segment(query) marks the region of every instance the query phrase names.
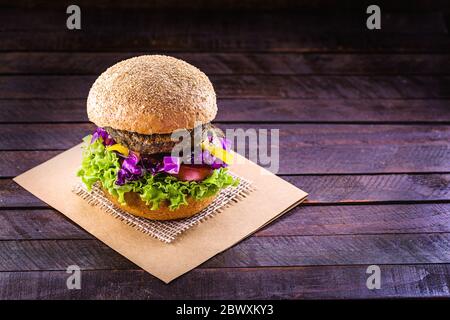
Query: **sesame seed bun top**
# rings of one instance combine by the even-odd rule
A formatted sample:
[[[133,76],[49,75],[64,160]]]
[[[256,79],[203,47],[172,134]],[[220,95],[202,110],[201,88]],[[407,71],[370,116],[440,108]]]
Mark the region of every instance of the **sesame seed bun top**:
[[[143,134],[157,134],[170,133],[178,129],[192,129],[196,123],[209,123],[215,118],[217,111],[216,98],[213,86],[206,75],[195,67],[181,60],[172,57],[160,55],[144,55],[122,61],[109,68],[99,76],[91,88],[87,100],[87,111],[90,121],[101,127],[111,127],[115,129],[135,132]]]

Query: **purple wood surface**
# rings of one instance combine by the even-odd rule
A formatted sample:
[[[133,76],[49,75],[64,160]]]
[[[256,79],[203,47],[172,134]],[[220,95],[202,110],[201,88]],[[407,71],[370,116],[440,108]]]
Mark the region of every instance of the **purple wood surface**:
[[[249,74],[292,75],[328,75],[335,74],[339,75],[390,74],[448,74],[450,70],[448,62],[450,54],[347,54],[320,54],[278,53],[211,53],[197,52],[195,53],[172,53],[173,56],[191,63],[209,75]],[[23,74],[63,74],[94,75],[99,74],[115,63],[136,56],[146,54],[145,52],[97,52],[93,53],[87,52],[7,52],[0,55],[0,74],[6,75]]]
[[[449,123],[450,119],[444,116],[450,107],[449,99],[357,99],[353,100],[341,99],[247,99],[231,98],[233,99],[218,99],[218,105],[219,111],[215,121],[224,123],[231,122],[260,123],[268,122],[291,123],[424,123]],[[5,99],[0,101],[0,123],[25,123],[48,122],[63,123],[78,122],[87,122],[86,105],[86,99],[41,99],[37,100],[21,99]]]
[[[450,98],[450,76],[433,76],[427,75],[401,76],[362,76],[326,76],[304,75],[300,76],[270,75],[212,75],[210,77],[219,98],[246,98],[273,99],[280,98],[303,99],[397,99]],[[0,96],[5,99],[83,99],[87,97],[90,88],[97,76],[79,76],[41,75],[30,76],[26,75],[20,76],[0,76]]]
[[[3,22],[0,37],[2,51],[133,51],[174,52],[185,51],[218,52],[222,51],[235,52],[373,52],[448,52],[450,41],[446,34],[447,29],[443,14],[439,12],[399,13],[383,14],[383,29],[370,33],[365,27],[365,15],[360,13],[348,13],[322,12],[318,14],[307,12],[259,13],[251,12],[225,14],[221,11],[217,12],[156,12],[152,10],[121,10],[120,14],[110,10],[86,8],[83,12],[83,20],[86,28],[80,32],[69,33],[64,28],[66,16],[57,10],[44,10],[37,8],[31,12],[23,12],[17,16],[16,11],[3,10],[0,18]]]
[[[450,232],[450,216],[448,212],[450,208],[450,203],[410,203],[404,204],[336,205],[326,205],[314,206],[306,205],[297,207],[265,228],[255,233],[255,236],[303,236],[385,234],[422,233],[439,233]],[[0,240],[16,240],[95,239],[91,235],[71,222],[63,215],[52,209],[46,208],[32,208],[28,209],[6,209],[0,211],[0,219],[2,226],[0,230]],[[389,226],[384,222],[389,220]]]
[[[443,172],[450,171],[450,150],[448,142],[450,138],[450,127],[445,125],[403,125],[301,124],[290,124],[258,124],[257,128],[262,130],[267,129],[269,133],[275,129],[279,130],[279,145],[274,147],[275,152],[279,151],[279,174],[328,174],[402,173]],[[70,124],[27,124],[26,130],[22,130],[22,124],[3,124],[0,128],[0,150],[4,150],[3,161],[0,165],[0,177],[13,176],[55,155],[55,150],[65,150],[81,142],[82,138],[93,131],[95,126],[89,123],[72,123]],[[223,129],[238,129],[247,130],[255,128],[255,124],[218,124]]]
[[[353,204],[358,203],[365,204],[376,203],[425,202],[447,202],[450,195],[450,174],[387,174],[365,175],[343,175],[315,175],[283,176],[281,177],[309,193],[306,204]],[[44,203],[26,191],[10,179],[0,179],[0,194],[1,198],[0,207],[6,208],[25,207],[47,207]]]
[[[83,271],[83,290],[66,290],[67,273],[63,270],[53,271],[0,272],[0,294],[3,298],[16,299],[164,299],[334,299],[375,298],[427,298],[449,296],[450,269],[448,264],[403,264],[380,266],[383,273],[383,290],[368,290],[366,286],[366,266],[357,266],[266,267],[262,268],[196,269],[167,286],[143,270],[105,270]]]
[[[450,252],[442,249],[450,246],[450,233],[415,233],[413,234],[385,234],[301,236],[269,236],[253,237],[246,239],[204,263],[201,267],[214,268],[311,266],[318,265],[367,265],[430,263],[435,264],[450,263]],[[85,270],[104,270],[137,268],[134,264],[98,240],[67,240],[59,239],[57,240],[9,240],[0,241],[0,248],[2,253],[0,257],[0,271],[53,270],[64,270],[70,265],[76,265]]]
[[[109,8],[120,9],[142,9],[159,10],[163,9],[194,10],[218,10],[220,11],[234,9],[250,9],[255,12],[271,10],[315,10],[312,12],[327,12],[336,13],[336,10],[349,11],[360,10],[367,7],[367,4],[372,2],[366,0],[355,2],[351,1],[345,2],[338,0],[280,0],[276,1],[268,0],[243,0],[239,1],[221,0],[212,1],[206,0],[192,0],[188,2],[181,0],[155,0],[151,1],[129,0],[125,2],[113,0],[99,0],[95,1],[87,0],[78,0],[80,6],[99,9]],[[447,0],[439,0],[435,1],[423,0],[410,1],[404,0],[393,1],[387,0],[380,0],[376,2],[388,11],[402,11],[408,8],[408,12],[421,13],[429,11],[436,12],[442,11],[446,12],[450,10],[450,6]],[[13,7],[18,8],[35,9],[44,8],[54,9],[60,8],[60,4],[51,0],[16,0]],[[11,7],[11,3],[7,0],[0,0],[0,5],[3,6]]]
[[[450,297],[450,84],[448,3],[444,1],[381,1],[385,9],[381,32],[371,32],[366,29],[361,3],[325,1],[327,5],[340,6],[345,11],[326,10],[324,1],[235,1],[156,1],[140,3],[134,0],[121,3],[105,0],[93,4],[83,0],[83,29],[77,33],[64,30],[66,16],[49,0],[19,1],[15,5],[34,10],[17,9],[0,0],[0,245],[0,299],[156,299],[254,299],[406,298]],[[152,53],[172,54],[196,65],[210,76],[219,97],[218,125],[222,128],[280,128],[280,173],[282,178],[309,192],[308,201],[235,246],[167,285],[142,270],[13,182],[11,178],[72,146],[93,129],[86,116],[85,101],[88,90],[98,74],[115,62],[132,56]],[[71,264],[77,264],[83,269],[83,290],[67,290],[65,269]],[[379,264],[382,271],[382,290],[368,290],[366,269],[369,264]],[[187,5],[195,9],[188,14],[154,10]],[[263,9],[293,7],[304,10],[272,13]],[[248,9],[241,13],[228,14],[225,9]],[[216,9],[206,14],[199,7]]]

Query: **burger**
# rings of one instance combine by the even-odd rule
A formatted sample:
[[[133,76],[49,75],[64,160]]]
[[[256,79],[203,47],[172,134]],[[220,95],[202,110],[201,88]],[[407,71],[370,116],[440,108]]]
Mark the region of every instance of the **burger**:
[[[133,215],[156,220],[168,220],[186,218],[194,215],[212,203],[222,189],[238,185],[238,180],[228,172],[227,167],[232,160],[229,143],[222,131],[211,123],[217,112],[216,95],[213,87],[207,76],[197,68],[181,60],[172,57],[159,55],[145,55],[122,61],[112,66],[99,76],[91,88],[87,100],[87,113],[89,118],[98,128],[84,139],[81,167],[77,174],[89,191],[96,185],[112,203]],[[174,154],[174,149],[182,151]]]

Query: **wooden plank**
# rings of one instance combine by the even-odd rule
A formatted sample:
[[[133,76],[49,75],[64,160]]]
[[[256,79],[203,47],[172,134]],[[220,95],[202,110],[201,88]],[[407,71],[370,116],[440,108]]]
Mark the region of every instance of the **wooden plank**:
[[[450,265],[386,265],[381,267],[382,275],[381,290],[368,290],[366,286],[367,275],[366,270],[367,266],[300,267],[274,268],[196,269],[167,285],[142,270],[92,271],[82,270],[82,290],[67,290],[66,282],[69,275],[64,271],[22,272],[0,272],[0,299],[169,299],[306,299],[367,298],[395,297],[399,298],[450,297]]]
[[[204,32],[196,36],[186,34],[165,35],[161,30],[154,34],[147,31],[134,31],[131,36],[127,33],[101,33],[94,30],[88,33],[76,32],[60,29],[60,31],[37,31],[33,32],[23,31],[8,31],[0,32],[0,51],[51,51],[126,52],[135,51],[159,53],[186,52],[287,52],[303,53],[334,52],[357,53],[447,53],[450,49],[450,38],[444,34],[421,35],[411,34],[386,34],[375,32],[369,33],[365,31],[360,34],[339,34],[327,35],[314,33],[302,34],[280,34],[270,35],[265,32],[256,34],[235,34],[231,33],[206,37]]]
[[[363,52],[448,52],[450,41],[446,35],[447,30],[442,14],[425,12],[411,14],[391,13],[383,13],[383,29],[370,33],[365,27],[366,16],[360,12],[350,14],[343,12],[338,15],[334,12],[321,14],[292,12],[273,13],[237,12],[227,13],[223,9],[219,13],[198,11],[180,12],[175,11],[163,12],[151,10],[129,10],[111,11],[104,8],[100,10],[85,8],[83,12],[83,30],[74,32],[69,31],[64,28],[67,16],[64,12],[36,9],[32,11],[2,9],[0,16],[2,23],[0,38],[2,51],[163,51],[250,51],[293,52],[342,51]]]
[[[136,8],[143,9],[175,9],[180,10],[184,9],[193,10],[217,10],[222,11],[226,10],[249,9],[253,11],[280,10],[320,10],[320,12],[334,12],[340,13],[349,10],[359,12],[364,11],[372,2],[368,0],[358,1],[348,1],[344,2],[337,0],[280,0],[276,1],[266,0],[243,0],[239,1],[221,0],[212,1],[204,0],[192,0],[188,2],[181,0],[155,0],[151,1],[131,0],[124,2],[112,0],[99,0],[95,1],[87,0],[79,0],[78,3],[81,7],[92,8],[99,8],[103,9],[107,8],[122,9]],[[429,1],[425,0],[408,1],[404,0],[391,1],[387,0],[380,0],[376,3],[388,11],[403,11],[406,9],[410,12],[439,11],[448,12],[450,9],[448,1],[444,0]],[[0,0],[0,5],[7,7],[40,9],[44,8],[53,9],[60,9],[62,5],[50,0],[16,0],[13,6],[9,0]]]
[[[67,266],[75,264],[84,269],[92,269],[95,265],[100,269],[136,269],[137,267],[131,262],[104,244],[96,240],[48,240],[0,241],[0,271],[48,270],[65,270]]]
[[[349,203],[390,202],[413,201],[448,201],[450,198],[450,175],[446,174],[397,174],[395,175],[355,175],[329,176],[325,175],[321,176],[284,176],[283,178],[309,193],[308,200],[309,203]]]
[[[327,236],[291,236],[269,237],[252,237],[244,241],[204,263],[203,267],[224,267],[228,266],[239,267],[311,265],[379,264],[450,263],[450,254],[447,250],[450,244],[450,234],[446,233],[431,234],[357,235]]]
[[[450,98],[450,76],[278,76],[256,75],[217,75],[210,77],[219,98],[291,98],[314,99],[360,99],[371,98],[378,99],[437,98]],[[1,76],[0,81],[0,95],[4,99],[82,99],[87,97],[90,88],[96,77],[92,76]]]
[[[57,211],[47,209],[42,210],[0,210],[0,241],[5,240],[44,239],[94,239],[91,235],[70,221]]]
[[[449,171],[450,150],[448,144],[450,133],[448,126],[394,126],[372,125],[259,125],[256,128],[271,130],[276,127],[280,130],[279,147],[280,160],[278,173],[283,174],[367,173],[412,172]],[[239,124],[241,125],[220,125],[222,129],[229,128],[233,129],[240,128],[245,130],[255,128],[250,125]]]
[[[369,234],[427,233],[450,232],[450,203],[435,204],[373,205],[319,206],[299,206],[255,234],[255,236],[285,236]],[[21,210],[0,210],[0,240],[20,240],[29,239],[38,240],[45,239],[49,240],[56,239],[93,239],[92,236],[68,220],[61,214],[55,210],[43,209],[23,209]]]
[[[395,175],[361,175],[285,176],[283,178],[309,193],[307,204],[353,204],[362,203],[366,204],[410,202],[434,202],[439,201],[447,203],[450,199],[450,174],[397,174]],[[9,179],[0,179],[0,208],[33,207],[46,208],[47,205]]]
[[[445,172],[450,171],[450,149],[448,143],[450,136],[450,126],[406,125],[342,125],[330,124],[326,125],[306,124],[260,124],[256,125],[244,124],[218,124],[223,129],[241,129],[250,134],[252,129],[267,130],[279,129],[279,144],[273,144],[274,153],[279,152],[279,174],[315,174],[336,173],[340,174],[357,173],[384,173]],[[82,138],[94,130],[94,124],[29,124],[25,131],[20,124],[5,124],[0,127],[0,150],[10,151],[15,150],[29,151],[44,150],[65,150],[80,142]],[[21,170],[49,158],[50,155],[43,153],[39,154],[33,153],[23,158],[24,152],[7,152],[5,156],[6,161],[0,164],[0,176],[10,176],[22,172]],[[273,170],[277,169],[274,157]]]
[[[379,205],[357,205],[335,206],[299,206],[267,227],[256,233],[257,236],[300,235],[329,235],[352,234],[373,234],[380,233],[389,234],[439,232],[450,232],[450,204],[435,204]]]
[[[391,100],[387,99],[370,99],[350,100],[334,99],[330,100],[324,99],[308,99],[304,100],[298,99],[218,99],[219,110],[215,122],[239,122],[258,123],[270,121],[287,123],[294,122],[316,122],[375,123],[379,122],[388,123],[411,122],[430,123],[450,123],[450,100],[434,99]],[[67,122],[87,122],[86,99],[38,100],[0,100],[0,123]]]
[[[10,179],[0,179],[0,208],[23,207],[49,207],[43,202],[35,197]]]
[[[21,125],[4,124],[0,128],[0,149],[5,150],[20,150],[22,149],[32,151],[47,149],[58,150],[64,150],[76,144],[80,143],[82,138],[88,134],[92,133],[95,128],[94,124],[86,123],[81,124],[36,124],[28,125],[25,131]],[[14,142],[10,140],[12,138]]]
[[[41,163],[46,161],[60,153],[62,151],[4,151],[1,153],[2,161],[0,165],[0,177],[11,177],[16,176],[28,170]]]
[[[438,264],[450,262],[450,253],[448,249],[450,242],[450,233],[434,233],[432,234],[399,234],[365,235],[297,236],[250,237],[204,263],[202,267],[210,268],[249,267],[304,266],[317,265],[349,265],[360,264],[364,265],[379,264],[419,264],[423,263]],[[32,240],[10,241],[0,241],[0,271],[25,271],[64,270],[70,265],[74,264],[85,270],[136,269],[135,265],[98,240]]]
[[[203,11],[162,11],[135,9],[128,8],[119,10],[84,8],[81,33],[85,30],[90,31],[84,36],[88,36],[91,32],[112,34],[144,32],[152,37],[161,33],[169,37],[177,37],[179,43],[183,39],[203,36],[212,40],[213,36],[221,39],[230,35],[238,38],[253,35],[263,34],[268,37],[288,35],[322,34],[368,34],[365,10],[361,13],[310,12],[292,11],[264,12],[247,11],[233,12],[223,10],[219,12]],[[62,10],[44,10],[37,8],[33,10],[22,10],[3,8],[0,14],[1,25],[0,31],[28,31],[35,34],[37,31],[54,32],[64,31],[68,15]],[[443,13],[424,11],[415,13],[393,12],[383,12],[383,27],[376,33],[419,34],[446,34]]]
[[[246,122],[278,121],[283,122],[384,122],[445,122],[450,121],[450,100],[431,99],[393,100],[384,99],[334,100],[312,99],[308,100],[288,99],[220,99],[218,102],[219,110],[216,120],[222,122],[231,122],[235,121]],[[22,118],[19,110],[16,119]],[[0,100],[0,115],[2,112],[2,104]]]
[[[448,172],[450,149],[444,146],[429,146],[418,144],[412,146],[400,147],[396,144],[392,146],[361,146],[360,148],[348,146],[326,147],[321,146],[311,147],[302,147],[292,150],[282,149],[289,144],[282,139],[281,143],[279,168],[278,173],[283,175],[296,174],[351,174],[409,173]],[[16,176],[51,158],[62,151],[29,151],[2,151],[5,160],[0,163],[0,177],[7,178]],[[258,160],[257,162],[266,167],[271,166]],[[354,154],[352,158],[348,158],[347,154]],[[277,168],[273,161],[273,170]],[[323,159],[319,163],[316,159]]]
[[[209,75],[250,74],[268,74],[293,75],[312,74],[316,75],[345,74],[353,75],[376,74],[384,75],[389,74],[397,75],[424,74],[450,74],[450,67],[448,63],[450,55],[446,54],[326,54],[260,53],[174,53],[173,56],[191,63]],[[100,74],[110,66],[122,60],[145,54],[141,52],[122,53],[98,52],[6,52],[0,54],[0,74],[14,75],[19,74],[48,74],[63,75],[67,74],[90,75]]]

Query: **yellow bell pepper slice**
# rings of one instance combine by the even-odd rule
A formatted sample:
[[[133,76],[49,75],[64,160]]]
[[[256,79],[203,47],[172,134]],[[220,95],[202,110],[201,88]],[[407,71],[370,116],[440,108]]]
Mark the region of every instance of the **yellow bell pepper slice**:
[[[105,148],[109,151],[116,151],[125,156],[128,156],[129,154],[129,149],[124,146],[120,144],[115,144]]]
[[[215,145],[207,141],[205,141],[201,143],[201,146],[204,151],[205,150],[209,151],[212,155],[219,159],[223,162],[227,164],[232,164],[234,161],[234,154],[225,150],[220,146]]]

